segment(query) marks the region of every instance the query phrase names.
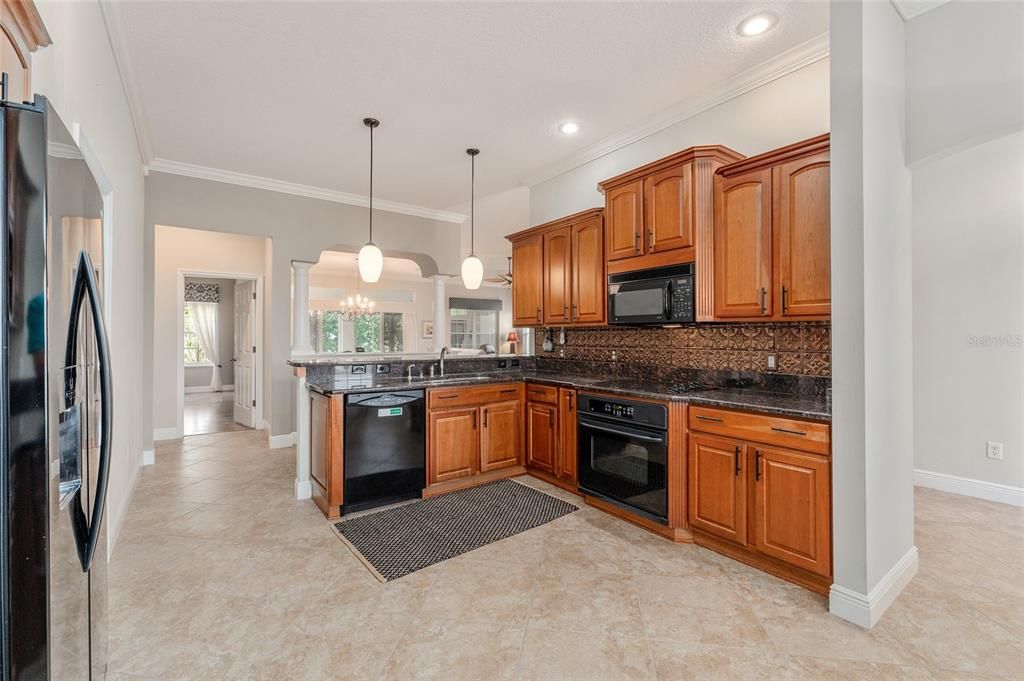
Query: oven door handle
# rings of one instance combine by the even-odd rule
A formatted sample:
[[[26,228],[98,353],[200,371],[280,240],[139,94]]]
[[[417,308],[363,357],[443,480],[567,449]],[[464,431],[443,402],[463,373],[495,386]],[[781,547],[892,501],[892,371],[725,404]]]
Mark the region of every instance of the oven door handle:
[[[578,425],[610,434],[628,437],[647,442],[658,443],[663,444],[666,439],[664,435],[660,436],[653,436],[639,433],[631,429],[617,429],[597,424],[591,421],[581,419]]]

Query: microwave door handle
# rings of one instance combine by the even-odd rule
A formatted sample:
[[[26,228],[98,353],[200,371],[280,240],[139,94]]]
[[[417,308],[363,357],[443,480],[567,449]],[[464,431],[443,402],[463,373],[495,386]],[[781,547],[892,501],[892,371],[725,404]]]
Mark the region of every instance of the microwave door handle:
[[[670,279],[664,287],[663,292],[664,317],[665,321],[671,321],[672,317],[672,301],[673,289],[672,282]]]
[[[81,506],[80,490],[70,508],[73,531],[83,572],[90,570],[100,538],[109,474],[111,449],[112,403],[109,346],[92,261],[84,249],[79,255],[70,309],[71,313],[65,351],[65,366],[75,367],[77,362],[77,334],[83,303],[88,299],[94,330],[99,366],[100,402],[100,450],[95,492],[91,517],[86,518]],[[65,375],[65,402],[74,402],[76,372],[72,371]]]

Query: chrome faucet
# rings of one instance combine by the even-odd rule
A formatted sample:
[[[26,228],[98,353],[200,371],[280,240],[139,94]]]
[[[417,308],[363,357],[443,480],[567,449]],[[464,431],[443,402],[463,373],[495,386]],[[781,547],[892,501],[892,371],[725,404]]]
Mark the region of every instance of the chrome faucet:
[[[439,360],[440,375],[443,376],[445,375],[445,359],[447,354],[449,350],[448,346],[443,346],[440,352],[440,362]]]
[[[416,365],[414,364],[410,364],[407,368],[407,379],[411,382],[413,378],[413,372],[416,367]]]

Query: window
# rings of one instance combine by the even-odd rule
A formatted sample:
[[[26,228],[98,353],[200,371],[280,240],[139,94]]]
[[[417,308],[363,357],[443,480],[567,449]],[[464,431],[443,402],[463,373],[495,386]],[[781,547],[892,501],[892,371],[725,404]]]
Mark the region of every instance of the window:
[[[404,326],[402,313],[385,312],[359,316],[353,321],[343,321],[339,311],[326,310],[310,312],[310,329],[315,351],[322,353],[350,352],[359,347],[366,352],[378,352],[395,353],[403,351]],[[347,348],[345,338],[349,339]]]
[[[210,363],[208,359],[200,347],[195,329],[190,305],[185,304],[184,309],[184,361],[185,365],[206,365]]]
[[[449,342],[451,347],[460,348],[480,349],[485,345],[490,345],[496,349],[500,347],[499,328],[499,313],[501,309],[501,300],[449,298]]]

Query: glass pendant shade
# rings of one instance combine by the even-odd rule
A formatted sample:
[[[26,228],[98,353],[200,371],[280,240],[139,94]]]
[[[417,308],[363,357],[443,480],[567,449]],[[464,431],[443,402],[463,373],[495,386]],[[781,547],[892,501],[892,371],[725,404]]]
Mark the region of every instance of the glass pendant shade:
[[[363,281],[367,283],[376,283],[380,278],[383,267],[383,255],[380,249],[374,243],[369,242],[360,249],[357,259],[360,276]]]
[[[479,289],[481,285],[483,277],[483,264],[479,258],[472,254],[463,261],[461,271],[463,283],[466,288],[472,290]]]

